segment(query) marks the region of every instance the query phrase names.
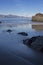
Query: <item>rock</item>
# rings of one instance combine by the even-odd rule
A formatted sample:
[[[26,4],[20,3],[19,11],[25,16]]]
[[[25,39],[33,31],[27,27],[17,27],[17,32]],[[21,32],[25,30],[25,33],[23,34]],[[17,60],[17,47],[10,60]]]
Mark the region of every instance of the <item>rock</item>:
[[[43,52],[43,47],[39,50],[42,52]]]
[[[37,22],[43,22],[43,14],[42,13],[38,13],[34,16],[32,16],[32,21]]]
[[[9,33],[13,31],[9,29],[6,31],[9,32]]]
[[[43,46],[43,36],[39,36],[36,40],[37,41],[32,42],[32,48],[38,51],[40,51],[40,50]]]
[[[23,40],[23,43],[28,46],[29,46],[33,49],[37,51],[43,52],[43,36],[35,36],[37,37],[33,37],[29,39]]]
[[[38,37],[33,37],[30,39],[23,40],[23,43],[29,46],[31,46],[32,42],[34,42],[37,38]]]
[[[2,23],[0,20],[0,25]]]
[[[28,36],[28,34],[24,32],[19,32],[21,33],[17,33],[24,36]]]

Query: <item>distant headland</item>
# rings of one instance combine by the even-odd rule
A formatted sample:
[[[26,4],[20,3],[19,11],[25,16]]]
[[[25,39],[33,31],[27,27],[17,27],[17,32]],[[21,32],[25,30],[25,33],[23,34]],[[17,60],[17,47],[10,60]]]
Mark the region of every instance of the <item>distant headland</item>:
[[[0,14],[0,18],[29,18],[25,16],[14,15],[10,14],[6,15]]]
[[[41,13],[37,13],[36,15],[32,16],[32,21],[37,22],[43,22],[43,14]]]

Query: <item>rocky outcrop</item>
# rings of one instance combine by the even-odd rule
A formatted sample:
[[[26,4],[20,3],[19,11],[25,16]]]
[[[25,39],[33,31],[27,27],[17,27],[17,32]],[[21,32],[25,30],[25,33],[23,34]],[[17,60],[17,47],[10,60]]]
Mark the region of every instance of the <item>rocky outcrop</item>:
[[[23,40],[23,43],[29,47],[30,47],[35,50],[42,52],[43,52],[43,36],[35,36],[37,37],[33,37],[29,39]]]
[[[39,13],[34,16],[32,16],[32,21],[41,22],[43,22],[43,14]]]
[[[23,36],[28,36],[28,34],[24,32],[19,32],[21,33],[17,33]]]

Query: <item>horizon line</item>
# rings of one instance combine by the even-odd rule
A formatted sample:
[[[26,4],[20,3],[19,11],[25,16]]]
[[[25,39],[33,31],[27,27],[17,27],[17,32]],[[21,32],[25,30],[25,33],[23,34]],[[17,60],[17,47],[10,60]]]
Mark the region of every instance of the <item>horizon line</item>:
[[[34,15],[25,15],[17,14],[13,14],[7,13],[9,14],[5,14],[1,13],[3,14],[0,13],[0,15],[11,15],[15,16],[13,15],[18,16],[28,17],[32,17]]]

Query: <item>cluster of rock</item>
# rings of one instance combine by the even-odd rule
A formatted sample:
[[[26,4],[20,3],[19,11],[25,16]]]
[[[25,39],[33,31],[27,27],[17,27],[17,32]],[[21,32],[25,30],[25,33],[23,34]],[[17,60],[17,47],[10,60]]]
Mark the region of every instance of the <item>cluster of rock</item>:
[[[20,32],[18,34],[23,36],[27,36],[29,35],[25,32]],[[5,31],[9,33],[10,33],[14,30],[9,29],[7,30]]]
[[[28,46],[31,47],[31,48],[41,52],[43,52],[43,36],[35,36],[37,37],[33,37],[29,39],[23,40],[23,43]]]
[[[33,37],[29,39],[23,40],[23,43],[28,46],[31,47],[31,48],[36,50],[39,51],[43,52],[43,36],[37,36]],[[27,36],[29,35],[25,32],[21,32],[17,33],[23,36]],[[11,33],[13,31],[10,29],[8,29],[7,32]]]
[[[32,16],[32,21],[41,22],[43,22],[43,14],[39,13],[34,16]]]

